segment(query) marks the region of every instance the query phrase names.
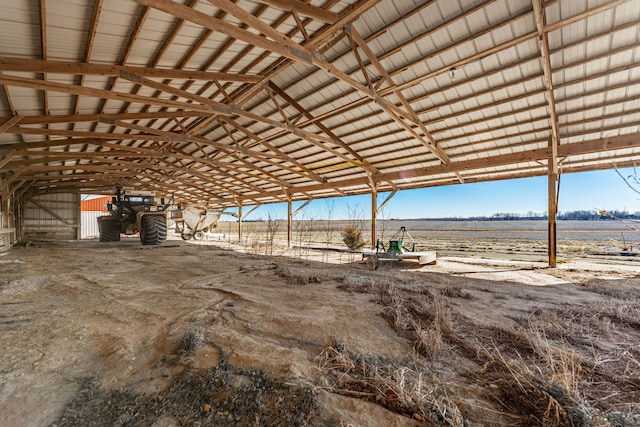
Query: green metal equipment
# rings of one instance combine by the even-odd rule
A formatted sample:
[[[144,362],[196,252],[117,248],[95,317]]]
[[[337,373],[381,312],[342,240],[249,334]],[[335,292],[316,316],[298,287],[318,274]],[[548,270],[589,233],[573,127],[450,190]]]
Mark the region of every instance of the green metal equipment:
[[[376,243],[376,248],[375,252],[363,253],[363,258],[366,258],[367,265],[373,270],[377,270],[383,261],[400,261],[408,259],[416,259],[420,265],[435,264],[437,260],[437,256],[436,252],[423,251],[419,252],[414,250],[416,245],[414,240],[403,225],[389,241],[386,248],[382,241],[378,239]]]

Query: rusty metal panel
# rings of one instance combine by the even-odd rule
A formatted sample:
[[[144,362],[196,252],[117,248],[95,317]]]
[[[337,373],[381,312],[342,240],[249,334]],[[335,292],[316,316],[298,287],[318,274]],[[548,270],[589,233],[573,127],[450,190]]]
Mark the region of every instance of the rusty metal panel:
[[[55,193],[37,195],[25,203],[22,215],[23,234],[27,240],[74,240],[77,238],[79,223],[80,199],[79,194]]]

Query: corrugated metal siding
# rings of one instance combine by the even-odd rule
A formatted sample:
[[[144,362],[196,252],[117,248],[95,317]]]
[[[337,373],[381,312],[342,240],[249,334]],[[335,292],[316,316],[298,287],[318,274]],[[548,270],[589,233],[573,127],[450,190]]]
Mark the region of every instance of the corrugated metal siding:
[[[99,232],[98,227],[97,218],[106,214],[104,212],[88,211],[81,211],[81,239],[88,239],[95,238],[99,237]]]
[[[105,205],[111,201],[112,197],[110,196],[105,196],[96,198],[84,200],[81,201],[81,212],[108,212]]]
[[[26,239],[35,240],[73,240],[77,238],[77,232],[79,225],[79,195],[63,193],[59,194],[48,194],[38,195],[26,202],[22,215],[23,233]]]

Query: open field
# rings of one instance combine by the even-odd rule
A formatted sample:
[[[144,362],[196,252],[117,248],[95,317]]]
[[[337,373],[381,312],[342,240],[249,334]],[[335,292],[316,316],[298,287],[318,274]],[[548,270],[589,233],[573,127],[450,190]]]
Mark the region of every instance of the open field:
[[[1,354],[0,359],[0,412],[6,425],[107,426],[555,426],[640,426],[640,270],[636,264],[585,258],[569,260],[553,270],[538,262],[442,256],[436,265],[421,267],[409,261],[370,272],[357,254],[267,245],[257,240],[183,241],[173,235],[164,247],[142,247],[134,236],[113,244],[90,241],[32,244],[15,248],[0,257]]]
[[[416,250],[434,250],[443,255],[478,256],[540,261],[546,259],[547,249],[547,221],[464,221],[394,220],[392,221],[378,221],[378,238],[385,243],[401,226],[405,226],[417,243]],[[575,257],[593,256],[600,257],[612,256],[618,257],[625,251],[627,256],[640,254],[640,232],[634,231],[617,221],[558,221],[558,257],[569,259]],[[341,233],[350,221],[305,220],[293,222],[292,239],[294,245],[344,246]],[[286,222],[246,222],[244,226],[244,236],[250,239],[264,240],[270,235],[267,229],[270,228],[275,240],[286,241]],[[229,222],[219,222],[217,231],[233,239],[237,234],[237,223]],[[370,241],[370,225],[366,220],[354,221],[362,231],[365,240]]]

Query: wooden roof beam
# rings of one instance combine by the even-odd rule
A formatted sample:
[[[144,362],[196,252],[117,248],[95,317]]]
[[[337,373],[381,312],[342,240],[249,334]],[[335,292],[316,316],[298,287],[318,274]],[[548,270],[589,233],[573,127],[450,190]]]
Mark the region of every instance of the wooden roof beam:
[[[133,113],[95,114],[46,115],[32,116],[18,116],[0,117],[0,133],[2,133],[7,129],[18,123],[25,125],[33,125],[61,123],[96,122],[103,120],[134,120],[157,119],[184,117],[196,117],[207,116],[211,113],[204,113],[200,111],[184,110],[176,110],[172,111],[147,112]],[[18,120],[13,123],[7,123],[11,120]]]
[[[40,29],[41,53],[42,60],[47,60],[47,31],[46,8],[46,0],[39,0]],[[44,103],[43,108],[43,114],[48,116],[49,112],[49,95],[47,91],[44,91],[42,95]],[[47,74],[43,72],[43,79],[46,80],[47,78]]]
[[[344,25],[357,19],[362,14],[376,5],[381,0],[357,0],[355,3],[346,8],[340,13],[340,17],[337,21],[321,30],[308,42],[304,43],[305,48],[314,51],[319,48],[337,33],[342,34],[341,30]],[[261,91],[261,87],[266,84],[297,61],[281,58],[276,61],[262,73],[265,77],[257,84],[247,91],[238,96],[235,100],[237,105],[243,105]],[[264,54],[268,55],[268,51]]]
[[[349,153],[357,160],[363,164],[363,168],[369,172],[373,173],[377,173],[377,169],[371,165],[367,163],[365,159],[361,156],[347,144],[343,141],[330,129],[319,121],[314,121],[314,124],[319,128],[330,138],[335,141],[338,145]],[[294,99],[286,93],[286,92],[273,82],[269,82],[269,87],[273,90],[290,105],[310,120],[314,119],[313,115],[303,107]]]
[[[515,17],[512,17],[499,23],[492,27],[473,34],[466,38],[444,48],[440,49],[432,54],[434,56],[477,38],[483,36],[496,29],[506,25],[531,13],[530,11],[526,11]],[[383,34],[406,18],[419,12],[435,2],[435,0],[430,0],[413,9],[405,15],[398,18],[365,38],[367,43]],[[401,44],[395,48],[378,56],[379,61],[385,59],[410,44],[415,43],[415,37]],[[483,7],[494,1],[488,0],[488,3],[483,3],[464,12],[441,24],[445,25],[465,17],[469,14],[477,11],[479,7]],[[416,64],[410,63],[390,72],[391,77],[399,73],[404,71],[409,67]],[[435,28],[430,29],[418,37],[426,37],[442,26],[440,25]],[[337,60],[342,58],[349,52],[345,51],[334,60]],[[430,56],[419,58],[420,63],[427,60]],[[347,73],[351,74],[358,71],[358,69],[355,68]],[[319,70],[314,70],[309,74],[313,74]],[[347,34],[341,31],[340,34]]]
[[[121,101],[127,101],[173,108],[196,111],[212,114],[215,113],[210,108],[193,104],[189,104],[177,101],[167,100],[151,97],[123,93],[100,89],[85,87],[79,87],[69,84],[46,81],[35,79],[11,76],[0,74],[0,84],[17,86],[40,90],[45,90],[96,97],[104,99],[113,99]]]
[[[225,116],[241,116],[259,122],[290,132],[312,144],[318,146],[347,161],[359,166],[363,166],[362,162],[349,158],[344,154],[332,148],[327,144],[334,144],[340,146],[340,142],[328,137],[309,132],[287,123],[282,123],[276,122],[261,115],[252,113],[242,109],[236,105],[228,105],[179,89],[171,87],[162,83],[154,82],[142,77],[138,78],[134,76],[126,76],[129,78],[147,86],[193,100],[207,106],[213,113]],[[190,129],[190,134],[195,133],[194,129]],[[0,75],[0,82],[3,80]],[[194,106],[194,104],[186,104]]]
[[[4,133],[9,129],[18,124],[24,117],[19,115],[13,115],[15,116],[7,117],[0,125],[0,134]]]
[[[258,74],[270,76],[264,79],[260,85],[254,85],[251,91],[254,95],[258,93],[264,85],[279,72],[288,66],[281,59],[275,61],[273,66],[268,66]],[[248,72],[258,64],[265,60],[270,52],[264,52],[255,59],[243,69],[243,72]],[[202,120],[198,126],[192,129],[192,133],[198,133],[205,128],[212,124],[213,120],[209,119],[207,120]],[[248,44],[236,57],[237,59],[241,58],[256,47]],[[320,37],[317,32],[312,40],[305,40],[304,45],[315,43],[325,32],[321,30]],[[288,15],[284,15],[271,25],[275,28],[285,22]],[[228,94],[219,85],[219,88],[224,95],[227,103],[232,103],[232,96]],[[238,96],[244,90],[250,86],[246,85],[236,91],[234,96]],[[286,36],[293,37],[300,29],[294,28]],[[230,68],[235,64],[236,59],[226,64],[224,68]],[[254,11],[254,15],[259,16],[266,8],[262,8],[257,11]],[[327,7],[333,4],[338,0],[332,0],[327,3]],[[224,50],[229,46],[230,42],[229,40],[222,49]],[[243,23],[241,27],[246,29],[247,25]],[[199,95],[204,90],[204,86],[198,93]],[[227,13],[221,11],[218,15]],[[237,104],[243,104],[239,100]],[[283,130],[282,134],[286,133]],[[339,34],[343,34],[341,31]],[[300,118],[303,116],[297,116]],[[294,120],[293,124],[296,124]]]
[[[550,25],[544,27],[543,31],[546,33],[553,31],[581,20],[587,19],[589,17],[611,9],[628,2],[629,0],[615,0],[602,5],[598,6],[575,15]],[[547,6],[543,0],[542,8]]]
[[[94,45],[97,28],[102,7],[103,0],[96,0],[93,6],[91,22],[89,27],[85,46],[84,59],[84,63],[90,63],[92,50]],[[75,114],[79,114],[79,109],[80,97],[76,95],[74,102],[74,106],[73,110]],[[79,86],[84,86],[86,74],[81,74],[80,79]],[[75,129],[75,123],[72,123],[71,129]]]
[[[238,154],[242,154],[276,167],[288,170],[292,173],[300,175],[302,173],[281,164],[273,162],[266,154],[243,148],[237,144],[231,145],[226,145],[211,141],[202,137],[177,134],[173,132],[165,131],[124,122],[119,121],[114,123],[117,126],[123,127],[148,133],[152,135],[165,136],[169,141],[190,142],[212,146],[224,152],[233,156],[238,160],[259,173],[269,176],[280,184],[289,187],[290,185],[273,174],[238,156]],[[222,162],[216,162],[222,164]]]
[[[221,117],[220,120],[229,124],[241,132],[254,141],[252,145],[261,145],[274,153],[284,160],[289,162],[299,168],[307,174],[314,180],[321,182],[327,181],[325,179],[317,174],[295,159],[268,142],[262,139],[245,127],[231,118],[225,117]]]
[[[340,15],[324,9],[310,5],[310,4],[297,0],[256,0],[259,2],[291,13],[295,12],[300,15],[305,16],[324,23],[332,24],[338,21]]]
[[[210,0],[217,6],[269,37],[274,41],[258,36],[253,33],[230,24],[224,21],[218,21],[200,12],[188,8],[170,0],[135,0],[140,3],[148,5],[183,19],[187,19],[204,27],[219,31],[229,36],[246,42],[253,45],[286,57],[291,60],[320,67],[340,80],[369,97],[381,108],[389,114],[394,120],[399,125],[419,140],[420,136],[413,128],[403,121],[402,117],[411,118],[411,114],[404,111],[393,104],[389,104],[364,86],[319,56],[274,29],[235,4],[220,0]],[[430,143],[426,146],[439,158],[436,147]],[[446,164],[446,158],[440,159]]]
[[[527,41],[534,37],[538,37],[538,31],[525,34],[500,45],[463,59],[452,64],[447,65],[438,70],[436,70],[400,85],[400,89],[403,90],[417,85],[428,79],[435,77],[446,72],[454,67],[459,68],[471,62],[479,60],[497,52]],[[603,5],[589,10],[553,24],[544,27],[543,31],[547,33],[571,24],[625,3],[630,0],[616,0]],[[401,72],[407,67],[412,65],[412,63],[400,68],[397,72]],[[384,90],[381,94],[385,95],[387,94]],[[425,60],[421,57],[420,61]],[[519,18],[524,15],[518,15]]]
[[[426,127],[424,123],[418,116],[400,90],[396,90],[397,86],[389,74],[370,48],[365,40],[360,35],[354,27],[348,25],[345,30],[363,51],[369,60],[387,83],[390,89],[393,89],[393,93],[401,102],[405,109],[411,116],[410,118],[414,124],[417,124],[424,136],[417,138],[422,144],[445,164],[449,162],[447,154],[440,148],[432,135]]]
[[[243,154],[264,162],[279,169],[283,169],[295,175],[304,176],[318,182],[324,182],[322,178],[305,167],[300,170],[295,169],[283,163],[273,162],[274,156],[245,148],[235,140],[234,136],[224,123],[228,123],[235,128],[231,123],[222,121],[222,127],[226,132],[230,140],[234,142],[234,146],[235,155],[239,154]],[[290,159],[293,160],[295,165],[302,165],[288,156],[282,156],[283,153],[278,150],[274,153],[277,159],[283,162],[290,162]]]
[[[453,161],[446,165],[441,164],[436,166],[422,168],[406,169],[398,172],[382,173],[372,177],[377,182],[403,180],[408,176],[417,178],[439,174],[470,171],[514,164],[548,160],[550,153],[550,147],[546,147],[527,151],[471,160]],[[561,145],[558,149],[558,156],[585,154],[609,150],[616,150],[634,147],[640,147],[640,133],[622,136]],[[333,181],[323,184],[312,185],[297,187],[296,191],[312,193],[318,191],[340,188],[369,185],[369,176],[359,177]],[[274,197],[279,196],[281,192],[264,192],[261,197]],[[469,182],[468,176],[465,180]]]
[[[542,0],[532,0],[538,34],[538,42],[541,54],[541,60],[544,73],[544,81],[548,106],[551,134],[551,139],[550,144],[551,150],[551,154],[549,158],[550,165],[549,170],[556,176],[558,172],[558,148],[560,136],[558,119],[556,109],[556,104],[553,86],[549,47],[548,36],[544,31],[546,24],[546,18]]]
[[[119,77],[123,72],[143,76],[148,78],[167,79],[201,80],[208,81],[214,80],[235,82],[254,83],[259,81],[262,77],[253,75],[216,72],[150,67],[129,66],[113,64],[85,63],[68,61],[43,60],[6,57],[0,57],[0,71],[66,74],[85,76],[89,75]]]

